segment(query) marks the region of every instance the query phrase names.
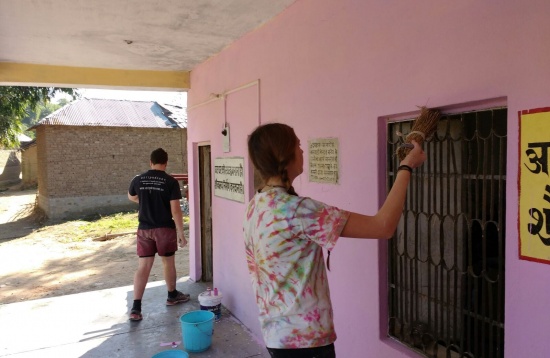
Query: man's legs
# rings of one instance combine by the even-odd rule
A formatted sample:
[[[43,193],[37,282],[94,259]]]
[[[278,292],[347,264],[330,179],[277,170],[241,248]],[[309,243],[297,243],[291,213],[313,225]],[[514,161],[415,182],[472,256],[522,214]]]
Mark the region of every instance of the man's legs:
[[[169,256],[161,256],[163,264],[165,281],[167,286],[168,293],[168,297],[166,303],[168,305],[173,305],[181,303],[188,301],[190,296],[176,290],[176,285],[177,275],[175,265],[175,255],[173,254]]]
[[[153,230],[148,230],[138,229],[137,234],[137,254],[139,258],[138,264],[138,268],[134,276],[134,300],[141,300],[154,262],[155,256],[157,252],[156,243],[152,235],[154,234]]]
[[[149,257],[139,257],[138,268],[134,276],[134,299],[132,308],[130,314],[130,321],[139,321],[142,319],[141,308],[141,302],[151,269],[154,262],[154,255]]]
[[[135,274],[134,279],[134,300],[141,300],[143,296],[144,292],[154,261],[155,257],[151,256],[152,257],[139,257],[138,268]]]
[[[175,290],[176,286],[177,275],[175,265],[175,254],[170,256],[161,256],[163,264],[165,282],[166,282],[167,289],[170,293]]]

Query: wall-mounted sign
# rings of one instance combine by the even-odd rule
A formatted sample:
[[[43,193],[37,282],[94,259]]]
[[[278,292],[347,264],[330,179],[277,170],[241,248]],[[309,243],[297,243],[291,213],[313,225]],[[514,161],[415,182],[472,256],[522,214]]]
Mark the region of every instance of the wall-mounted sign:
[[[245,198],[244,191],[244,157],[229,157],[227,158],[215,158],[214,163],[214,195],[220,197],[244,203]]]
[[[321,139],[315,139],[308,141],[309,153],[309,181],[312,182],[337,184],[339,179],[338,150],[338,138],[323,138]]]
[[[550,147],[550,108],[543,108],[539,109],[519,111],[520,127],[519,186],[519,255],[521,259],[550,264],[550,180],[548,158]]]

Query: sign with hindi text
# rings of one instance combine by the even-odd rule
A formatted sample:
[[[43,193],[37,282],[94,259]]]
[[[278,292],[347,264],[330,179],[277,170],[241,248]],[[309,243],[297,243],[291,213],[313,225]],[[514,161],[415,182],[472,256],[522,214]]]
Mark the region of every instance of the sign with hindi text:
[[[244,182],[244,157],[229,157],[227,158],[215,158],[214,163],[214,195],[220,197],[244,203],[245,199]]]
[[[309,181],[312,182],[338,184],[339,176],[338,153],[338,138],[323,138],[321,139],[313,139],[308,142],[309,150]]]
[[[548,157],[550,149],[550,108],[519,111],[520,127],[519,176],[519,251],[520,259],[550,264],[550,179],[548,163]]]

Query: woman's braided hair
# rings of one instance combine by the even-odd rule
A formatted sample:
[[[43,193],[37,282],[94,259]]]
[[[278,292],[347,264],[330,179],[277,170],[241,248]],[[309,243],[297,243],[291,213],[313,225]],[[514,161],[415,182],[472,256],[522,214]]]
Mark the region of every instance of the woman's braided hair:
[[[248,152],[254,166],[259,173],[265,184],[269,178],[276,177],[280,177],[290,195],[298,195],[291,185],[286,167],[290,163],[295,159],[295,151],[298,139],[292,127],[279,123],[272,123],[258,126],[248,138]],[[327,268],[330,272],[330,251],[328,251],[327,264]]]
[[[269,123],[256,128],[249,137],[248,142],[248,152],[254,166],[259,173],[265,183],[269,178],[276,177],[280,177],[286,188],[288,193],[292,195],[297,195],[294,189],[291,185],[286,167],[295,159],[295,151],[298,140],[292,127],[285,124],[277,123]]]

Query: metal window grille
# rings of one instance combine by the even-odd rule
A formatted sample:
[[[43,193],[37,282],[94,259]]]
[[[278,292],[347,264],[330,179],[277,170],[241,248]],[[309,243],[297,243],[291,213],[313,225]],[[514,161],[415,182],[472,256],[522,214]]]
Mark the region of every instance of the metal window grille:
[[[389,335],[427,357],[458,357],[481,358],[504,357],[504,333],[505,236],[507,108],[495,108],[487,110],[442,116],[436,134],[423,144],[428,158],[422,167],[414,170],[409,187],[405,207],[395,235],[390,241],[388,250],[389,256]],[[395,179],[398,160],[394,154],[401,141],[396,132],[409,133],[413,123],[409,121],[388,123],[387,156],[388,160],[387,185],[389,190]]]

